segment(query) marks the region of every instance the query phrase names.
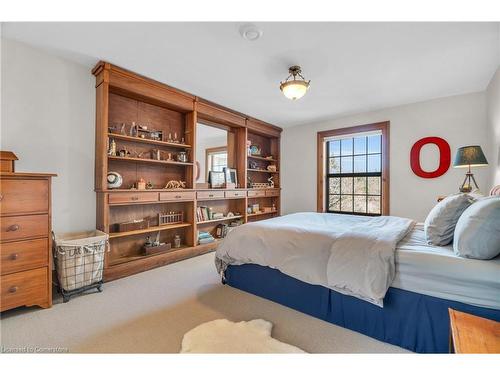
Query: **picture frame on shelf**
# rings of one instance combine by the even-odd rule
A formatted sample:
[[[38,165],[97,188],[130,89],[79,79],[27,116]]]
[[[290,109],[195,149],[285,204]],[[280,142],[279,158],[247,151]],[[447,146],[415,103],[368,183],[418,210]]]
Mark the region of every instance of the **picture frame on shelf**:
[[[232,168],[224,167],[223,172],[224,170],[225,179],[225,183],[228,184],[233,184],[236,186],[238,186],[237,174],[237,170],[234,168]]]
[[[211,188],[223,188],[225,185],[225,174],[224,172],[216,171],[209,171],[209,175],[208,180],[209,183]]]

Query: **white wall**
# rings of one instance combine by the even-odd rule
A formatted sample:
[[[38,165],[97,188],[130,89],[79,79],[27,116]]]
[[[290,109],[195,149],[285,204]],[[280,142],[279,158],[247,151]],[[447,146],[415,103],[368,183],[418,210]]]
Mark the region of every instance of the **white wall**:
[[[491,157],[487,159],[491,166],[491,181],[490,185],[492,186],[500,184],[500,67],[493,77],[486,91],[487,103],[487,110],[489,130],[489,135],[491,142]]]
[[[317,124],[304,125],[285,129],[282,138],[282,178],[283,194],[282,203],[284,213],[316,210],[316,172],[317,132],[320,131],[390,120],[390,214],[424,220],[428,212],[436,202],[436,198],[440,195],[456,192],[464,177],[465,170],[450,168],[445,175],[434,179],[422,179],[411,172],[409,156],[411,147],[418,139],[428,136],[438,136],[444,138],[451,146],[453,159],[457,147],[476,144],[481,145],[488,159],[493,160],[490,150],[490,143],[487,137],[486,114],[486,94],[482,92],[439,99],[407,105],[335,119]],[[423,169],[434,170],[438,163],[436,146],[424,146],[421,155]],[[490,168],[475,168],[474,173],[478,183],[484,193],[490,189]]]
[[[95,228],[94,156],[95,102],[94,80],[89,68],[58,58],[39,50],[12,40],[2,39],[1,52],[1,149],[15,152],[19,159],[16,163],[16,170],[30,172],[51,172],[59,174],[53,181],[53,229],[58,232],[75,231]]]

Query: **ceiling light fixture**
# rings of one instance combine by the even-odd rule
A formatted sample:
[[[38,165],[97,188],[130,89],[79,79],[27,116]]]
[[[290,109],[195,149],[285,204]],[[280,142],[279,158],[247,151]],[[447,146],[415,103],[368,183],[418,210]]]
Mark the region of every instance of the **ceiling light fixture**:
[[[291,66],[289,69],[289,75],[284,82],[280,82],[280,89],[283,93],[288,99],[295,100],[299,99],[304,96],[310,85],[310,80],[306,81],[302,75],[300,66]]]

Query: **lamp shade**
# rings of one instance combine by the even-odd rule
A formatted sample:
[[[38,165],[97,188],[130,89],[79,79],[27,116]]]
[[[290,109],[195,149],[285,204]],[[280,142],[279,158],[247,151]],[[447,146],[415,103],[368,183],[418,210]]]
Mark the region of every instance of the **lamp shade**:
[[[456,167],[467,167],[484,166],[488,164],[487,160],[480,146],[470,146],[460,147],[457,151],[454,161],[453,166]]]

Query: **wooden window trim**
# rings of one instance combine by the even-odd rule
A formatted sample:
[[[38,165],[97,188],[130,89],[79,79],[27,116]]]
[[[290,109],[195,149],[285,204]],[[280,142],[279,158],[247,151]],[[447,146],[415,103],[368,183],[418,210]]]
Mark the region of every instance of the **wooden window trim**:
[[[317,212],[326,212],[325,201],[325,145],[325,139],[332,137],[345,135],[379,130],[382,134],[382,215],[390,215],[390,163],[389,159],[390,145],[390,121],[375,123],[323,131],[317,133]]]
[[[208,181],[208,177],[209,169],[208,171],[209,159],[209,155],[212,153],[222,152],[225,151],[227,152],[227,146],[221,146],[219,147],[206,148],[205,151],[205,181]]]

